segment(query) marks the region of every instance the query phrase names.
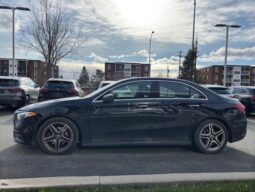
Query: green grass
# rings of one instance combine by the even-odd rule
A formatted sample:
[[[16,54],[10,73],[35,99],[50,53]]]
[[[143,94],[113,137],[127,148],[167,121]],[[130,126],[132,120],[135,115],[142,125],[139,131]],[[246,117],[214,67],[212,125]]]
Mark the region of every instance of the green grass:
[[[137,185],[115,186],[106,186],[86,188],[65,189],[57,188],[44,189],[32,190],[15,190],[15,191],[38,192],[255,192],[255,180],[251,181],[247,181],[215,182],[193,183],[170,184],[166,184],[144,185]],[[11,190],[6,190],[8,191],[4,191],[4,192],[8,192]]]

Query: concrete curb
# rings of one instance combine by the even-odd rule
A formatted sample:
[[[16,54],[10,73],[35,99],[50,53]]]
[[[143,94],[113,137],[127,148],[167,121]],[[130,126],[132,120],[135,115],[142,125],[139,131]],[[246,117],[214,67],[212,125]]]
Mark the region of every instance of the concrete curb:
[[[139,184],[146,184],[169,183],[185,182],[212,181],[220,181],[243,180],[251,180],[255,179],[255,172],[231,172],[229,173],[188,173],[166,174],[140,175],[131,175],[109,176],[96,176],[74,177],[58,177],[36,178],[14,179],[8,179],[0,180],[0,189],[26,189],[54,187],[75,187],[94,186],[94,187],[102,185],[116,185]]]
[[[255,123],[255,120],[251,119],[247,119],[248,122]]]

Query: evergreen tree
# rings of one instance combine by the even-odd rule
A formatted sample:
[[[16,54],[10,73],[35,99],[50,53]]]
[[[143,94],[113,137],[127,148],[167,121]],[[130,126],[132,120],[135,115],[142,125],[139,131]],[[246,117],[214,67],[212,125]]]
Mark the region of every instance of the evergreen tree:
[[[194,59],[196,59],[196,56],[197,52],[194,48],[194,50],[190,49],[185,57],[185,59],[184,59],[182,67],[180,69],[180,76],[178,78],[187,80],[196,82],[197,81],[196,74],[196,70],[194,66]]]
[[[89,81],[89,76],[85,66],[82,68],[82,70],[80,74],[78,82],[79,82],[82,87],[86,85]]]

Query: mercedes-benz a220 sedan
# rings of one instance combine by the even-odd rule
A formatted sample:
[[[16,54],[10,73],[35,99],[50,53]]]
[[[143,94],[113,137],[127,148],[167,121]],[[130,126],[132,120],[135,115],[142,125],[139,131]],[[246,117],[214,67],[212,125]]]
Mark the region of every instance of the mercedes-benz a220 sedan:
[[[74,150],[77,144],[84,146],[149,145],[194,145],[201,152],[210,154],[219,152],[223,150],[228,142],[233,142],[241,140],[245,137],[247,124],[244,107],[238,100],[229,98],[223,97],[201,86],[191,82],[183,80],[155,78],[135,78],[129,79],[121,80],[100,89],[83,98],[78,97],[54,100],[35,104],[24,107],[16,111],[14,117],[14,138],[17,143],[34,145],[39,146],[45,153],[56,155],[65,154]]]

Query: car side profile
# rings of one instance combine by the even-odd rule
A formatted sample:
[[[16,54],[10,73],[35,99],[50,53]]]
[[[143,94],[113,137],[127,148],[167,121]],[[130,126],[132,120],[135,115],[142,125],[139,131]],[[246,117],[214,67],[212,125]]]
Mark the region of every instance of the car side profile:
[[[14,115],[14,138],[17,143],[31,145],[38,145],[45,153],[56,155],[65,154],[72,151],[78,143],[83,146],[150,145],[194,145],[200,152],[212,154],[222,151],[228,142],[233,142],[241,140],[245,137],[247,124],[244,107],[237,99],[225,98],[201,86],[189,81],[173,79],[153,78],[132,78],[119,81],[97,90],[83,98],[76,97],[61,99],[30,105],[17,110]]]
[[[1,105],[14,108],[18,108],[26,105],[32,103],[37,102],[39,91],[39,87],[34,81],[27,77],[18,77],[0,76],[0,105]]]

